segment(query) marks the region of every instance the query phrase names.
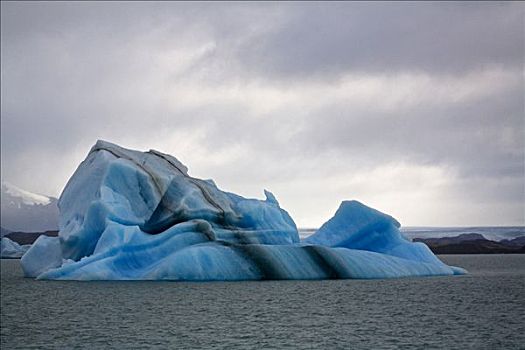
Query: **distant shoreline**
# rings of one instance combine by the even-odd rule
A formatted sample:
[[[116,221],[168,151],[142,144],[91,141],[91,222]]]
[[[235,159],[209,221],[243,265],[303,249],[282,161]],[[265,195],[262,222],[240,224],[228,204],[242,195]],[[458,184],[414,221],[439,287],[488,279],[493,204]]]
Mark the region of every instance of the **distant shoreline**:
[[[425,240],[416,239],[415,242],[423,242],[431,249],[433,253],[437,255],[446,254],[457,254],[461,255],[466,254],[525,254],[525,245],[509,245],[498,242],[483,239],[463,242],[446,244],[432,243]]]

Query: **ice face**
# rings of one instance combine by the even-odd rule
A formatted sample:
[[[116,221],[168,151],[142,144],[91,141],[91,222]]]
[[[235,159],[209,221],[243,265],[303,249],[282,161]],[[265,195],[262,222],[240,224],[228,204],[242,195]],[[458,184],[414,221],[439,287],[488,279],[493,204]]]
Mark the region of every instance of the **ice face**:
[[[60,216],[60,237],[65,258],[76,260],[92,254],[100,237],[110,222],[123,226],[138,226],[142,232],[155,235],[165,231],[175,225],[194,219],[203,219],[216,229],[215,233],[222,239],[231,240],[247,238],[255,243],[273,244],[278,243],[297,243],[299,239],[295,224],[289,215],[279,207],[273,197],[266,201],[248,199],[219,190],[213,182],[197,179],[188,175],[187,168],[174,158],[156,151],[143,152],[131,151],[106,142],[99,141],[92,149],[87,158],[79,167],[68,183],[59,200]]]
[[[295,223],[270,192],[265,191],[266,200],[249,199],[220,190],[213,181],[194,178],[189,175],[186,167],[173,157],[156,151],[140,152],[125,149],[110,143],[99,141],[80,165],[66,186],[59,200],[60,216],[60,236],[53,240],[39,238],[22,259],[22,265],[27,276],[36,276],[41,279],[103,280],[245,280],[278,279],[375,278],[458,274],[463,271],[444,265],[425,246],[406,241],[398,231],[399,224],[392,218],[356,202],[344,202],[337,214],[306,242],[300,243]]]
[[[58,237],[49,237],[45,235],[41,235],[33,244],[29,250],[21,257],[21,265],[26,277],[36,277],[50,269],[60,267],[63,262],[61,247]]]

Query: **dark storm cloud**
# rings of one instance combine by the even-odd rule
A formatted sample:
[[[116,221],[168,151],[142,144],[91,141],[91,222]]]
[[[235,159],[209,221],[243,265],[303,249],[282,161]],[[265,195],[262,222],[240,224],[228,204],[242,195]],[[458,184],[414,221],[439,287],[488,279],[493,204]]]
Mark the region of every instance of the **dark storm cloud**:
[[[519,3],[183,3],[162,2],[148,3],[3,2],[1,24],[2,104],[1,111],[2,177],[41,193],[59,190],[95,140],[101,138],[139,148],[157,147],[178,156],[191,167],[221,180],[227,187],[250,182],[269,187],[292,187],[298,176],[308,177],[308,186],[297,190],[320,193],[332,174],[365,174],[378,167],[404,163],[410,172],[428,168],[455,169],[449,190],[469,198],[513,206],[512,222],[523,222],[523,204],[515,196],[523,198],[524,166],[524,6]],[[305,199],[289,200],[291,207]]]

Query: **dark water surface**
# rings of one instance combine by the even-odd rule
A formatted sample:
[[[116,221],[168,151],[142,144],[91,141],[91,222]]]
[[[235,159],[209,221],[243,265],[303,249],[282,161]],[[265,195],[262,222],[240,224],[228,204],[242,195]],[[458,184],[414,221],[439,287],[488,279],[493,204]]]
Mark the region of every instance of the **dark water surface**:
[[[447,263],[466,268],[471,272],[469,276],[374,280],[294,281],[188,283],[184,282],[72,282],[38,281],[23,278],[18,260],[1,260],[1,349],[43,348],[50,349],[142,348],[281,349],[398,349],[525,349],[525,255],[456,255],[440,257]]]

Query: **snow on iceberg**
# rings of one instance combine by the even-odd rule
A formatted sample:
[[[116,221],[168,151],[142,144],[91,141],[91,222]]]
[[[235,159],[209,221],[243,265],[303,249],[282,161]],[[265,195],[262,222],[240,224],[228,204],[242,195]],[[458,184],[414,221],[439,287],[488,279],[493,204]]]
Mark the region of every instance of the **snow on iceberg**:
[[[20,245],[16,242],[6,237],[2,237],[0,245],[0,258],[19,258],[29,249],[30,245]]]
[[[399,224],[392,218],[356,202],[344,202],[334,217],[305,242],[300,242],[295,223],[270,192],[265,191],[266,200],[249,199],[220,190],[213,181],[194,178],[189,175],[187,168],[172,156],[152,150],[145,152],[132,151],[104,141],[98,141],[70,179],[59,200],[60,216],[59,238],[37,240],[21,261],[26,276],[43,279],[98,280],[250,280],[275,279],[378,278],[462,274],[464,270],[447,266],[438,259],[424,245],[407,242],[398,231]]]

